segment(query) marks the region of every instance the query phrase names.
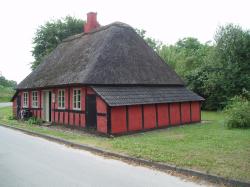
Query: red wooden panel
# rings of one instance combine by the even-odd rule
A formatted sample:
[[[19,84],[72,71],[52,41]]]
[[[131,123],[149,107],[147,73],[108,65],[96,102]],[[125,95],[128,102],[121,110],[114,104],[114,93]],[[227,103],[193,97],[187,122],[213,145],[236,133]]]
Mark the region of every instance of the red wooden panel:
[[[169,117],[168,104],[159,104],[157,105],[158,111],[158,126],[161,127],[168,126],[169,124]]]
[[[127,131],[126,122],[126,107],[124,106],[120,106],[122,107],[112,107],[111,110],[111,132],[114,133],[123,133]]]
[[[188,102],[184,102],[186,103],[181,103],[181,119],[182,123],[189,123],[191,122],[190,115],[190,103]]]
[[[32,106],[32,91],[28,91],[28,108],[31,108]]]
[[[23,100],[24,96],[23,95],[23,91],[20,91],[18,95],[20,94],[21,96],[21,108],[23,108]]]
[[[74,124],[74,122],[73,117],[74,119],[73,114],[71,111],[69,117],[70,117],[69,121],[71,126],[75,125]]]
[[[105,116],[98,116],[97,119],[97,131],[103,133],[105,133],[106,135],[107,131],[107,117]]]
[[[64,124],[67,125],[68,125],[68,112],[64,112],[64,116],[65,114],[64,119]]]
[[[107,106],[105,102],[98,96],[96,98],[97,112],[100,113],[106,113],[107,111]]]
[[[54,98],[55,100],[54,100],[55,102],[53,103],[53,98],[52,98],[52,105],[54,105],[54,107],[55,109],[58,109],[58,89],[53,89],[52,93],[55,95],[55,98]],[[58,119],[56,121],[58,121],[59,122]],[[53,97],[53,96],[52,96]]]
[[[63,90],[65,90],[65,109],[68,109],[68,95],[69,97],[68,92],[68,87],[67,87]]]
[[[191,105],[191,110],[192,118],[192,122],[199,122],[201,120],[200,117],[200,111],[201,113],[200,108],[200,102],[192,102]]]
[[[128,129],[130,131],[141,130],[142,128],[142,110],[141,105],[136,105],[134,106],[129,106],[128,109],[128,118],[129,116],[128,121],[129,126]]]
[[[86,89],[87,88],[83,87],[81,89],[81,110],[84,111],[85,111],[85,99],[86,93]]]
[[[75,88],[70,88],[70,108],[72,111],[73,107],[73,89]]]
[[[58,118],[58,112],[53,112],[55,113],[54,117],[55,115],[55,121],[53,122],[58,123],[59,123]]]
[[[39,90],[39,108],[42,108],[42,92],[43,91]],[[39,113],[39,117],[41,118],[41,110]]]
[[[170,106],[170,124],[172,125],[176,125],[181,124],[180,111],[180,104],[178,103],[171,103]]]
[[[155,105],[144,105],[144,129],[148,129],[155,128],[156,126],[156,110]]]
[[[65,123],[63,121],[64,114],[65,116],[64,112],[60,112],[60,114],[59,123],[61,124]]]
[[[79,113],[75,113],[74,116],[75,114],[75,121],[74,125],[78,127],[80,126],[79,122],[80,118],[79,117]]]
[[[88,87],[87,88],[87,94],[95,94],[94,90],[92,88]]]
[[[86,123],[85,122],[85,114],[81,114],[80,116],[80,120],[81,122],[80,126],[84,128]]]

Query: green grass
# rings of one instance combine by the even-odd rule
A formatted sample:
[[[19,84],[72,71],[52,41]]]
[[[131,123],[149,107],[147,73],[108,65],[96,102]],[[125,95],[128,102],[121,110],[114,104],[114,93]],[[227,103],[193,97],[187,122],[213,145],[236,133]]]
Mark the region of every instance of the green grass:
[[[11,107],[0,108],[0,123],[3,123],[37,132],[51,135],[78,143],[88,144],[137,157],[165,163],[172,164],[183,167],[190,168],[213,174],[245,181],[250,181],[250,129],[228,129],[223,125],[224,117],[223,113],[219,112],[202,112],[202,119],[207,121],[207,123],[182,126],[178,127],[158,130],[126,136],[123,136],[111,139],[112,138],[99,137],[84,133],[76,133],[80,131],[66,131],[66,132],[50,128],[29,125],[12,120],[8,120],[8,116],[11,115]]]
[[[10,87],[5,87],[1,85],[0,86],[0,102],[10,102],[10,100],[14,93],[14,89]]]

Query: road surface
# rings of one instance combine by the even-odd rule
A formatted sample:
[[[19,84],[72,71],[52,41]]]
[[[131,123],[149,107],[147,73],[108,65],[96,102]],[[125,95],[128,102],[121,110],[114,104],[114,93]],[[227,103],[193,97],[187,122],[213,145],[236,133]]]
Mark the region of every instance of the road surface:
[[[151,187],[166,186],[173,187],[177,186],[190,187],[200,186],[200,185],[190,182],[185,181],[177,177],[158,171],[143,167],[130,165],[121,161],[104,158],[93,154],[89,152],[75,149],[40,138],[27,135],[23,133],[0,126],[0,186],[6,187],[23,186],[27,187],[30,186],[54,186],[52,187],[61,186],[59,187],[68,186],[72,187],[77,186],[99,186],[103,187],[108,186],[131,187],[135,186],[138,187],[153,186]]]
[[[3,102],[5,103],[0,103],[0,109],[1,107],[12,106],[12,102]]]

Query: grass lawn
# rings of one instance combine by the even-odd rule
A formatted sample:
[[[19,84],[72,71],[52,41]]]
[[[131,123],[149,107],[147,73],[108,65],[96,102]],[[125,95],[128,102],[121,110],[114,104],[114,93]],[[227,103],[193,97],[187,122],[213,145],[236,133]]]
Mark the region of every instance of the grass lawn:
[[[0,108],[0,123],[3,123],[37,132],[51,135],[69,140],[78,143],[82,143],[104,148],[126,154],[159,162],[163,162],[183,167],[190,168],[213,174],[216,174],[225,177],[246,181],[250,181],[250,129],[241,130],[243,129],[228,129],[223,126],[223,121],[224,115],[220,112],[202,112],[202,120],[208,120],[208,123],[189,125],[172,128],[157,130],[149,132],[136,134],[127,136],[123,136],[111,139],[112,138],[99,137],[84,133],[77,133],[80,132],[76,130],[70,131],[63,131],[45,127],[41,127],[18,122],[14,120],[9,120],[8,118],[11,114],[11,109],[9,106],[4,108]]]

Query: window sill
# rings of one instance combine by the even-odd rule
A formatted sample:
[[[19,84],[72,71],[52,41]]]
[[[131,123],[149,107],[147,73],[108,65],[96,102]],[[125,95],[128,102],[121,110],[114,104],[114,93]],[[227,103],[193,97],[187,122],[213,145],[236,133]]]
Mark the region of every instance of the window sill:
[[[73,108],[73,110],[77,111],[81,111],[81,108]]]
[[[59,107],[56,109],[65,110],[65,106],[64,108],[60,107]]]

